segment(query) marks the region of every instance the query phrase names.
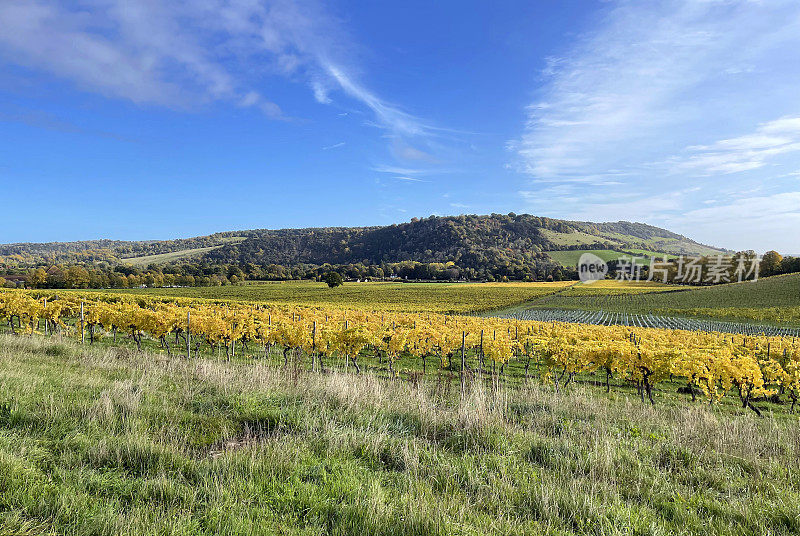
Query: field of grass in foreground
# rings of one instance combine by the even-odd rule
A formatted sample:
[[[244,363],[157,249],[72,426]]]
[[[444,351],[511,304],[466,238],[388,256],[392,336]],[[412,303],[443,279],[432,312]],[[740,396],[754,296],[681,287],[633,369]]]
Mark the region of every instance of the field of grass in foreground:
[[[288,303],[305,306],[333,306],[337,307],[406,312],[463,313],[491,310],[519,304],[557,292],[575,283],[574,281],[559,282],[465,283],[414,283],[382,282],[346,283],[340,287],[330,288],[324,283],[307,281],[280,282],[214,287],[158,288],[147,289],[103,290],[104,293],[112,292],[147,295],[279,303]]]
[[[418,384],[339,374],[316,375],[261,364],[161,358],[120,349],[92,350],[52,339],[0,336],[0,534],[634,534],[794,534],[800,531],[800,431],[797,417],[766,418],[726,412],[703,403],[649,407],[621,394],[606,395],[578,386],[557,396],[550,388],[534,385],[493,394],[477,387],[460,403],[457,384],[448,397],[436,382]]]

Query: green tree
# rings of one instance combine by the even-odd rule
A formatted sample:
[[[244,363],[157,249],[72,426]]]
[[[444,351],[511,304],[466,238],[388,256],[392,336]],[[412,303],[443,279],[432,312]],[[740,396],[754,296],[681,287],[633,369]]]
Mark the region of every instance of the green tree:
[[[343,284],[343,278],[339,273],[335,271],[331,271],[324,276],[323,281],[326,282],[329,287],[332,288],[339,286]]]
[[[761,275],[766,276],[775,275],[779,270],[783,258],[777,251],[767,251],[761,259],[760,268]]]
[[[65,283],[68,288],[87,288],[90,281],[90,275],[88,271],[81,266],[70,266],[66,268],[65,277]]]
[[[42,268],[38,268],[30,271],[28,275],[28,284],[33,288],[37,288],[42,287],[46,284],[47,280],[47,272]]]

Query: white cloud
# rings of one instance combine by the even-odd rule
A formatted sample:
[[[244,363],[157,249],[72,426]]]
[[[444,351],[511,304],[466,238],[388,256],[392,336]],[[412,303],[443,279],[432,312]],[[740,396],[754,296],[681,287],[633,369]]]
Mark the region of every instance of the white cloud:
[[[395,179],[408,182],[430,182],[425,180],[417,178],[406,176],[396,176]]]
[[[48,72],[71,81],[81,89],[140,103],[185,108],[211,101],[227,101],[243,107],[255,107],[271,118],[284,118],[281,108],[266,96],[261,88],[268,76],[274,75],[304,78],[318,103],[332,103],[331,92],[338,89],[362,103],[374,113],[377,124],[395,134],[413,136],[426,134],[428,128],[417,118],[380,98],[357,79],[351,57],[354,48],[338,21],[316,0],[230,1],[226,0],[176,1],[81,0],[76,2],[33,0],[10,0],[0,3],[0,60]]]
[[[360,84],[339,65],[333,63],[322,57],[320,61],[322,66],[346,93],[367,105],[374,113],[379,125],[385,127],[398,134],[416,136],[428,134],[432,128],[425,125],[417,118],[384,101]]]
[[[44,70],[70,80],[82,89],[97,92],[110,97],[128,99],[138,103],[151,103],[176,107],[191,105],[198,101],[219,99],[237,101],[242,105],[265,106],[271,116],[277,107],[252,90],[241,87],[236,79],[187,28],[191,6],[151,2],[87,1],[68,7],[63,4],[33,0],[11,1],[0,5],[0,53],[6,61]]]
[[[593,28],[547,61],[534,100],[527,108],[524,134],[508,144],[516,157],[513,167],[529,176],[531,182],[519,194],[529,209],[548,216],[598,220],[637,220],[669,227],[679,232],[728,247],[759,249],[771,221],[774,229],[787,230],[786,221],[796,222],[796,212],[783,212],[783,220],[761,219],[750,212],[759,206],[752,199],[789,206],[800,188],[791,174],[800,168],[800,100],[796,99],[800,78],[797,61],[800,44],[800,3],[789,0],[756,1],[740,0],[669,0],[662,2],[612,0],[603,6]],[[697,219],[713,210],[736,215],[726,218]],[[795,233],[777,232],[769,235],[790,244]]]
[[[754,249],[760,252],[775,249],[787,253],[800,254],[800,236],[796,233],[800,225],[800,192],[786,192],[765,196],[742,198],[726,204],[692,210],[669,222],[692,230],[693,236],[703,241],[725,244],[734,249]],[[741,225],[742,220],[746,220],[746,226]]]
[[[409,177],[428,176],[456,173],[456,169],[441,167],[421,168],[423,167],[415,168],[381,164],[372,167],[371,170],[380,173]]]
[[[340,142],[331,145],[322,147],[322,150],[329,150],[341,147],[346,145],[346,142]]]
[[[711,145],[687,147],[687,151],[694,154],[684,158],[673,158],[673,172],[696,172],[704,175],[733,173],[761,168],[771,160],[781,155],[800,151],[800,117],[787,117],[768,122],[759,126],[754,133],[734,138],[721,140]]]
[[[321,104],[329,104],[333,101],[329,96],[329,89],[324,84],[320,82],[315,80],[311,84],[315,99]]]
[[[383,173],[396,174],[407,175],[424,174],[426,170],[414,168],[407,168],[395,166],[387,165],[380,165],[372,167],[372,170],[378,172]]]
[[[528,106],[525,135],[509,145],[519,156],[518,168],[536,179],[557,179],[601,174],[612,168],[627,171],[644,171],[649,163],[673,154],[675,141],[686,140],[691,146],[710,129],[719,134],[739,124],[753,123],[750,113],[754,109],[769,113],[773,107],[762,105],[778,95],[783,105],[790,101],[788,90],[800,80],[795,68],[789,74],[780,60],[800,48],[800,3],[779,0],[769,3],[740,1],[704,2],[693,0],[673,0],[665,2],[616,1],[604,14],[595,31],[581,37],[563,57],[548,62],[537,100]],[[787,113],[783,111],[770,117],[758,117],[756,123]],[[732,82],[730,70],[738,73]],[[730,116],[738,111],[748,114]]]

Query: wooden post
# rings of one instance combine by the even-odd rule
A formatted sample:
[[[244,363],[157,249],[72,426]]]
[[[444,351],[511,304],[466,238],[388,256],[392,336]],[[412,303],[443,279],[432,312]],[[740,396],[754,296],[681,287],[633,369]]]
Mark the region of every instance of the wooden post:
[[[187,311],[186,337],[187,347],[187,359],[191,357],[191,345],[190,322],[190,311]]]
[[[461,359],[461,368],[460,372],[461,380],[461,390],[462,396],[464,395],[466,386],[465,381],[466,383],[465,370],[466,363],[465,356],[465,341],[466,333],[462,331]]]
[[[484,352],[483,348],[484,338],[484,330],[481,330],[480,335],[480,346],[478,360],[478,370],[479,380],[483,381],[482,380],[482,370],[484,358]]]
[[[312,372],[315,372],[315,358],[316,354],[315,350],[316,334],[317,324],[316,326],[316,321],[313,321],[312,334],[312,350],[311,354],[312,364]]]
[[[345,372],[348,372],[349,367],[349,363],[350,357],[349,359],[349,354],[346,353],[345,358]],[[348,320],[345,320],[345,331],[348,330],[348,326],[349,326]]]
[[[84,303],[82,300],[80,307],[80,321],[81,339],[81,343],[84,344],[85,343],[84,324]]]
[[[46,316],[45,319],[45,334],[46,336],[49,332],[49,322]],[[45,298],[44,301],[44,307],[46,313],[47,303],[47,298]]]

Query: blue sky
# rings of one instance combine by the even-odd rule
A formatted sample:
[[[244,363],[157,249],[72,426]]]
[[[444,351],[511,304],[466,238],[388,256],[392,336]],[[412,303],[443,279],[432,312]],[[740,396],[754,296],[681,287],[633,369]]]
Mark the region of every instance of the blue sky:
[[[75,1],[9,0],[0,3],[0,177],[3,183],[1,242],[91,239],[167,239],[236,229],[388,224],[434,214],[513,212],[589,221],[640,221],[666,227],[701,241],[730,248],[800,252],[800,3],[793,0],[557,1],[521,2],[399,2],[208,0],[173,2],[106,0]]]

